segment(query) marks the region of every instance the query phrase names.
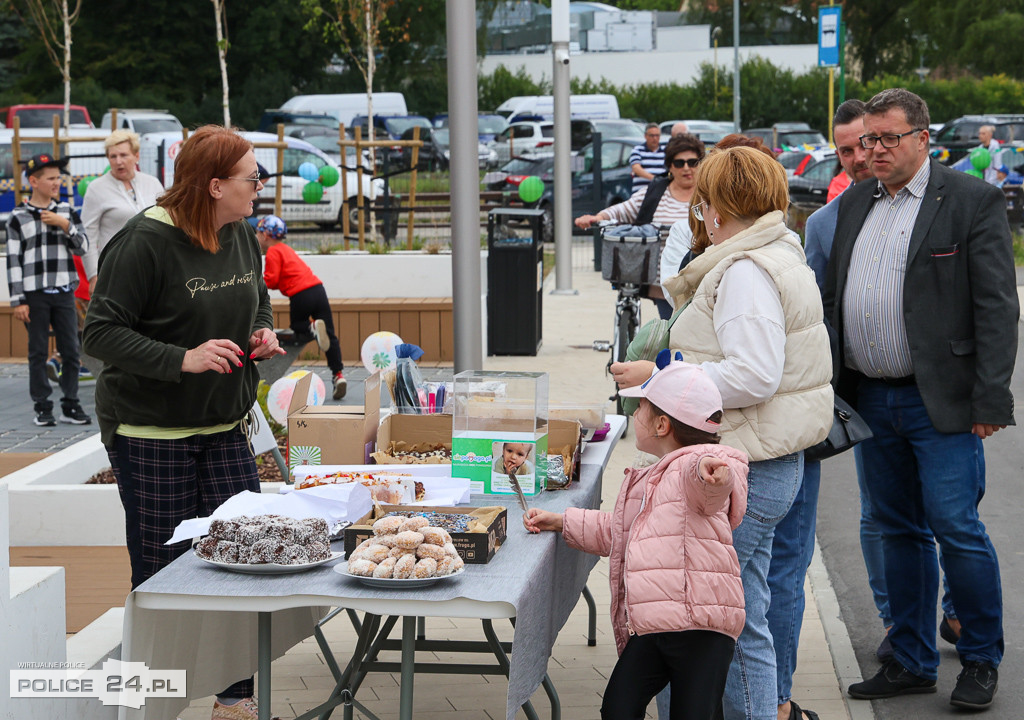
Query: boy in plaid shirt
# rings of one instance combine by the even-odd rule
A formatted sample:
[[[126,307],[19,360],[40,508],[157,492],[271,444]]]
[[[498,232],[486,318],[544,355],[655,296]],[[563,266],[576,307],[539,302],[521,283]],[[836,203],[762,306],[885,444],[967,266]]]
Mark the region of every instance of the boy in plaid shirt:
[[[69,159],[57,159],[46,153],[33,156],[26,164],[26,172],[32,191],[30,198],[12,211],[7,224],[8,282],[14,318],[27,324],[29,339],[30,394],[35,404],[35,425],[54,427],[53,402],[49,399],[52,391],[46,370],[49,329],[53,326],[58,350],[68,371],[61,374],[61,421],[81,425],[92,423],[91,419],[83,410],[78,399],[79,367],[78,324],[74,296],[78,280],[73,260],[73,255],[84,255],[88,241],[78,214],[66,203],[60,201],[61,174]]]

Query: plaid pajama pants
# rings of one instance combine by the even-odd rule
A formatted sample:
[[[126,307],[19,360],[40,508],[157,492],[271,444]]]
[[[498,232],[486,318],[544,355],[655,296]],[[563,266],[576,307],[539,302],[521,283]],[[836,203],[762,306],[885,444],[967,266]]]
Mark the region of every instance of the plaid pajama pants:
[[[186,541],[169,546],[164,544],[182,520],[208,516],[227,499],[244,490],[259,492],[260,488],[255,462],[243,432],[237,427],[229,431],[208,435],[195,435],[181,440],[156,440],[117,436],[113,447],[107,450],[126,515],[126,537],[132,570],[132,590],[189,549],[192,542]],[[254,683],[251,677],[234,684],[217,695],[221,699],[251,697],[254,693]]]
[[[108,454],[117,482],[126,517],[126,538],[131,564],[133,589],[188,550],[192,542],[186,541],[169,546],[164,544],[182,520],[210,515],[224,501],[243,490],[260,491],[256,465],[243,433],[237,427],[229,431],[208,435],[195,435],[181,440],[157,440],[117,436],[113,448],[108,448]]]

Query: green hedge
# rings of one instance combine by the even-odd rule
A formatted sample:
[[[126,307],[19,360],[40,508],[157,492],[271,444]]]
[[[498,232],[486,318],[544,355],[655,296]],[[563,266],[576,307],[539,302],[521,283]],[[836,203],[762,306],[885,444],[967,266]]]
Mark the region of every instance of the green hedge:
[[[621,116],[660,122],[680,118],[732,120],[732,70],[720,66],[716,86],[713,65],[701,64],[699,76],[690,83],[641,83],[617,87],[605,80],[571,80],[571,93],[609,93],[618,97]],[[776,66],[761,57],[754,57],[741,66],[741,120],[743,127],[760,127],[786,121],[803,121],[824,132],[828,129],[828,70],[819,68],[800,74]],[[933,123],[948,120],[970,113],[1006,113],[1024,111],[1024,83],[1001,74],[981,78],[966,76],[960,78],[922,81],[917,77],[884,76],[863,84],[850,78],[846,82],[846,98],[867,99],[885,87],[905,87],[918,94],[928,103]],[[493,74],[479,76],[479,108],[493,109],[506,99],[516,95],[550,94],[552,83],[545,77],[535,82],[521,67],[515,74],[504,68],[498,68]],[[840,102],[840,82],[836,72],[835,85],[835,105]]]

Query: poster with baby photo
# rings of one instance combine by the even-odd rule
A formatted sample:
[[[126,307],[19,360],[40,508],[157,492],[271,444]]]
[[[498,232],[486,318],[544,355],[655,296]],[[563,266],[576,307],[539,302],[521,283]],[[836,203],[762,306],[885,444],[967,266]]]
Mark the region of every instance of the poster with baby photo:
[[[495,481],[502,477],[507,481],[509,473],[513,473],[518,477],[532,477],[534,473],[534,444],[527,442],[509,442],[497,441],[492,444],[492,452],[493,464],[492,473]]]

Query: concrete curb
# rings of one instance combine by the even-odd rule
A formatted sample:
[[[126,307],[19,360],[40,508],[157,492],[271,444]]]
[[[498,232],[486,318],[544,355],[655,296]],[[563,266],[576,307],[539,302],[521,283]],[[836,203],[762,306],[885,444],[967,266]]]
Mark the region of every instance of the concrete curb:
[[[808,576],[835,670],[840,692],[845,703],[850,720],[875,720],[872,703],[851,699],[846,693],[846,688],[851,684],[862,680],[861,673],[847,628],[842,618],[839,603],[821,555],[821,548],[815,538],[815,551],[808,572]]]

